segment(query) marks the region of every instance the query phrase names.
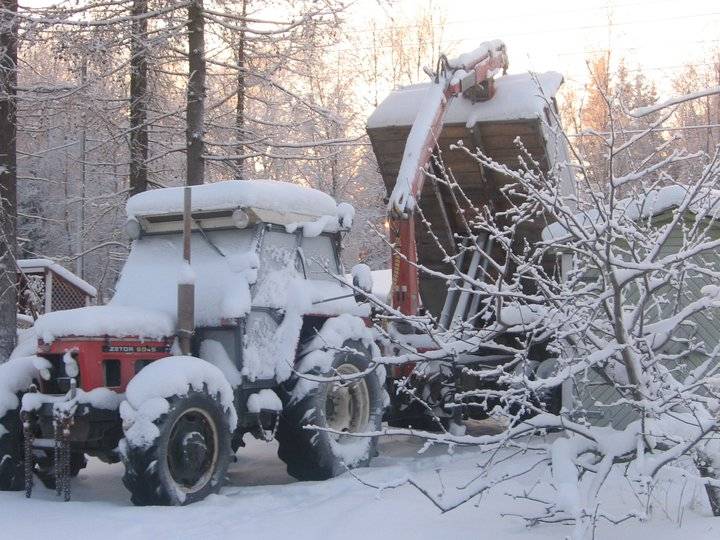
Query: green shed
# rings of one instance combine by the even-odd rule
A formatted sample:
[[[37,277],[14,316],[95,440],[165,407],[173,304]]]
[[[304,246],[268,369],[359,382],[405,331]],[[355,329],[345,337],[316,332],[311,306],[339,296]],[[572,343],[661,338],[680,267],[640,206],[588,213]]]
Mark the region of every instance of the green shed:
[[[575,406],[578,412],[582,411],[589,422],[599,426],[611,426],[620,430],[637,418],[637,414],[629,404],[619,402],[623,396],[600,373],[592,371],[582,380],[575,381],[573,392],[576,398]],[[692,261],[711,271],[704,274],[696,272],[688,273],[681,291],[675,296],[676,300],[662,305],[650,315],[650,323],[654,317],[663,319],[701,297],[701,289],[708,285],[720,285],[720,278],[711,275],[720,276],[720,250],[699,255]],[[636,218],[644,220],[648,227],[660,228],[671,223],[675,211],[688,195],[688,188],[681,186],[671,186],[648,192],[640,203],[629,198],[617,204],[627,207],[634,205],[640,209]],[[707,310],[694,316],[691,320],[695,328],[677,329],[685,334],[693,333],[698,340],[704,343],[705,351],[711,351],[720,346],[720,324]],[[705,214],[707,234],[711,239],[720,239],[720,223],[715,221],[717,214],[714,210],[720,206],[720,194],[712,194],[712,200],[705,196],[701,204],[706,209],[710,206],[713,211]],[[683,228],[675,227],[660,249],[660,258],[677,252],[683,248]],[[707,362],[707,356],[701,352],[689,352],[677,367],[688,375],[695,369]],[[555,223],[543,229],[543,240],[558,239],[567,233],[560,223]],[[592,211],[577,216],[580,223],[597,223],[599,213]],[[572,267],[569,257],[559,249],[557,254],[564,259],[561,266],[565,278]],[[669,354],[683,353],[681,344],[672,343],[663,351]],[[687,221],[692,222],[697,215],[696,206],[691,204],[687,214]],[[626,298],[630,305],[639,292],[630,289]],[[592,273],[588,273],[589,280],[594,277]]]

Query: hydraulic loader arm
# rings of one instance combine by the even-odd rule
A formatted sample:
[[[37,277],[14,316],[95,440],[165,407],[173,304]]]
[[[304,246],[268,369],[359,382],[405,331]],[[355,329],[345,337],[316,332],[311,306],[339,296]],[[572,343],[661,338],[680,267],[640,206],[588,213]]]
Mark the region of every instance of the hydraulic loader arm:
[[[491,99],[494,93],[493,78],[498,72],[507,70],[508,60],[504,43],[499,40],[482,43],[475,51],[449,61],[443,54],[439,59],[433,82],[428,89],[408,136],[399,170],[398,176],[388,202],[391,241],[395,247],[392,257],[392,305],[407,315],[415,315],[420,308],[414,213],[414,208],[422,190],[426,169],[429,164],[443,126],[445,116],[452,99],[461,93],[473,102]]]
[[[461,93],[473,101],[483,101],[491,98],[494,93],[493,76],[501,70],[505,72],[509,66],[504,42],[498,40],[482,43],[478,49],[449,61],[444,55],[440,56],[433,82],[428,89],[409,133],[395,186],[389,200],[389,210],[398,217],[409,211],[410,212],[421,191],[424,180],[424,170],[430,161],[438,137],[442,129],[445,116],[451,100]]]

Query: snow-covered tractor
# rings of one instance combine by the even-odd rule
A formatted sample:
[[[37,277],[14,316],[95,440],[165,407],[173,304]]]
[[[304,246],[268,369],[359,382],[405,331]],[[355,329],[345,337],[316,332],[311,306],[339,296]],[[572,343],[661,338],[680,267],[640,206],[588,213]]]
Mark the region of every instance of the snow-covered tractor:
[[[86,464],[86,455],[126,465],[123,480],[135,505],[176,505],[194,502],[220,489],[230,462],[246,434],[280,443],[278,453],[292,476],[306,480],[328,479],[350,467],[366,465],[375,451],[375,439],[352,434],[377,430],[382,420],[385,372],[371,361],[377,351],[363,306],[354,300],[353,290],[336,277],[343,275],[339,253],[341,236],[351,225],[353,209],[320,192],[286,183],[267,181],[229,181],[193,187],[189,198],[183,188],[159,189],[133,196],[127,203],[128,233],[134,242],[110,304],[42,315],[35,324],[35,339],[20,345],[10,361],[0,366],[0,490],[31,490],[34,476],[69,499],[69,480]]]

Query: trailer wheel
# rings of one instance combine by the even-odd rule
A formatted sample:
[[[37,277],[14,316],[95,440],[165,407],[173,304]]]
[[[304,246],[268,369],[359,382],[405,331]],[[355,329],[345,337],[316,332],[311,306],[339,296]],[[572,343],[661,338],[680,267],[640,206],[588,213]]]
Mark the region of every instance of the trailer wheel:
[[[227,420],[219,401],[204,392],[193,391],[184,396],[175,396],[168,399],[170,406],[169,411],[154,422],[160,433],[150,445],[133,444],[132,439],[126,437],[124,455],[125,471],[123,482],[131,494],[131,500],[136,505],[184,505],[204,499],[207,495],[218,492],[225,478],[231,455],[231,435]]]
[[[562,384],[554,387],[548,388],[541,392],[530,396],[530,403],[534,406],[549,414],[558,415],[562,409]],[[521,403],[512,403],[508,411],[514,418],[510,425],[516,425],[532,418],[539,413]],[[530,374],[531,378],[540,379],[547,378],[552,373],[555,360],[552,358],[546,358],[543,362],[539,362],[532,370]]]
[[[12,409],[7,411],[0,421],[0,491],[18,491],[24,489],[24,471],[22,423],[17,409]]]
[[[452,419],[443,408],[443,388],[447,387],[439,377],[433,377],[432,381],[424,377],[417,377],[413,376],[407,382],[407,394],[398,390],[392,379],[388,380],[387,389],[391,399],[390,409],[386,413],[386,420],[389,426],[393,427],[404,428],[433,432],[442,432],[448,429]],[[414,400],[410,398],[409,394],[417,396]]]
[[[297,402],[287,404],[280,416],[277,438],[279,443],[278,456],[286,463],[288,474],[300,480],[324,480],[335,476],[350,468],[367,466],[376,449],[376,438],[352,436],[304,428],[308,425],[331,429],[337,432],[358,433],[380,430],[383,412],[383,387],[375,373],[371,373],[362,378],[345,382],[335,382],[321,383]],[[336,353],[331,370],[323,375],[330,376],[337,375],[352,376],[367,370],[370,364],[370,355],[360,341],[349,340],[344,343],[344,348],[351,348],[364,353],[344,351]]]

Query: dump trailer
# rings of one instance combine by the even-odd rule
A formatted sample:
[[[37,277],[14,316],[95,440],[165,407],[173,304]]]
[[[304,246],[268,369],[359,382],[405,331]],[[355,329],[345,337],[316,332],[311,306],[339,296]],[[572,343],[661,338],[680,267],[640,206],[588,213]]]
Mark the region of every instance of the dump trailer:
[[[510,203],[500,188],[510,180],[507,176],[483,166],[463,149],[480,150],[496,163],[515,170],[519,166],[520,144],[532,158],[532,166],[545,173],[568,158],[568,150],[559,128],[555,97],[564,79],[556,72],[507,74],[508,60],[505,44],[497,39],[455,59],[440,58],[431,82],[399,88],[391,92],[367,120],[367,130],[388,195],[389,238],[396,248],[392,257],[392,305],[407,316],[429,311],[445,329],[459,322],[471,320],[478,311],[480,296],[467,291],[461,292],[430,272],[418,272],[418,266],[449,275],[453,273],[445,257],[463,251],[463,242],[468,242],[464,220],[476,207],[500,216]],[[481,233],[476,248],[458,257],[458,266],[472,278],[495,279],[492,267],[484,254],[501,263],[505,257],[503,249]],[[413,393],[452,401],[453,382],[433,371],[437,388]],[[539,241],[545,220],[524,224],[516,241]],[[450,175],[470,201],[464,201],[444,183],[435,181],[427,172],[440,176]],[[424,388],[428,383],[410,364],[392,371],[396,382],[412,373]],[[479,359],[484,357],[491,366],[510,358],[491,348],[476,352]],[[560,176],[561,190],[569,194],[574,189],[572,176]],[[395,394],[393,411],[415,410]],[[396,336],[413,331],[396,323]],[[433,403],[434,412],[442,413],[442,404]],[[432,224],[432,234],[422,222],[422,217]],[[544,262],[550,271],[556,261],[549,259]],[[544,353],[540,353],[539,362],[546,360]]]

